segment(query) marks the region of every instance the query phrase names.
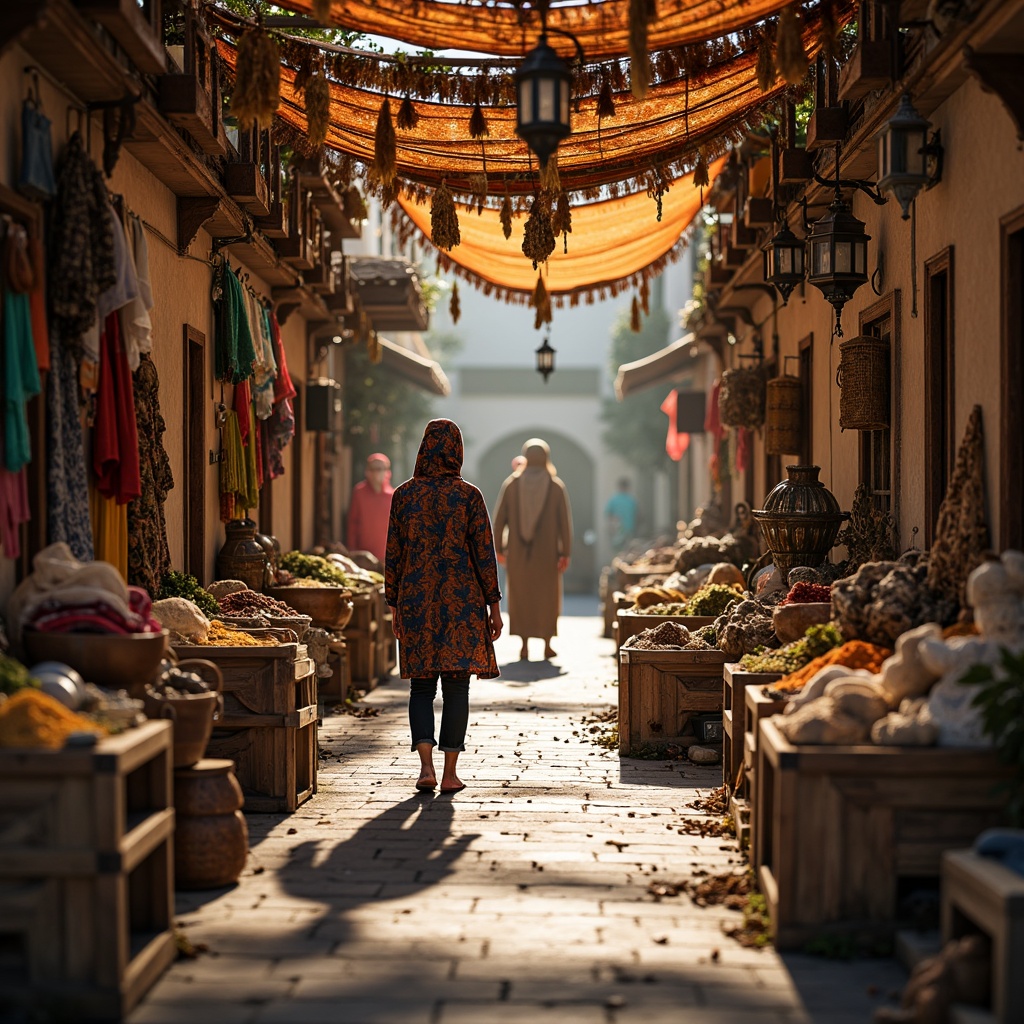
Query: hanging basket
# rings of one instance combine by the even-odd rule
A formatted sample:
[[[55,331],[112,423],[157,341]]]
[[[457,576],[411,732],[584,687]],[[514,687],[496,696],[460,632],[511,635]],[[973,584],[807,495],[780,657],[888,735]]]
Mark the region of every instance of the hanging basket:
[[[803,429],[802,384],[799,378],[791,376],[780,376],[768,381],[766,385],[765,439],[765,453],[771,455],[796,454],[803,450]]]
[[[765,377],[762,367],[751,368],[743,367],[726,370],[722,375],[720,391],[720,421],[727,427],[741,427],[755,431],[765,423]]]
[[[839,422],[841,430],[853,429],[866,431],[888,429],[890,425],[890,347],[888,342],[874,337],[858,336],[840,344],[840,362],[837,374],[837,383],[840,389],[840,411]]]

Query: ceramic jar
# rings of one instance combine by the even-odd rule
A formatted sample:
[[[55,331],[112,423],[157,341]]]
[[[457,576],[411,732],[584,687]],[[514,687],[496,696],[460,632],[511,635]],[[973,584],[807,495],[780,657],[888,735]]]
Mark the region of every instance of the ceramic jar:
[[[262,592],[268,565],[268,555],[262,544],[256,538],[256,524],[252,519],[230,520],[225,526],[226,540],[216,559],[216,579],[239,579],[253,590]]]
[[[817,478],[821,467],[793,465],[787,467],[788,478],[775,486],[766,498],[764,508],[751,512],[761,529],[775,566],[785,573],[797,566],[817,566],[824,562],[835,543],[842,522],[849,518],[849,513],[842,512],[835,497]]]
[[[235,883],[244,867],[248,851],[247,825],[241,810],[245,799],[234,773],[234,762],[226,759],[203,759],[190,768],[176,769],[174,773],[174,797],[176,820],[174,847],[176,888],[189,890],[218,888]]]

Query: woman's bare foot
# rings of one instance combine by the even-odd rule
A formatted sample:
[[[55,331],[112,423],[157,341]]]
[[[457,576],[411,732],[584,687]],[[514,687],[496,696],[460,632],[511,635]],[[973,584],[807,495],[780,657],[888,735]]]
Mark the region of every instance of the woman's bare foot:
[[[432,773],[427,773],[423,772],[420,776],[416,783],[417,790],[433,790],[437,785],[436,776]]]
[[[521,649],[519,660],[528,660],[528,644],[524,639]]]
[[[425,742],[417,745],[417,751],[420,756],[421,762],[420,775],[415,788],[422,790],[432,790],[437,786],[436,775],[433,765],[433,744]]]
[[[466,788],[459,778],[454,773],[443,775],[441,782],[440,793],[456,792]]]
[[[545,643],[544,655],[545,659],[549,660],[557,656],[556,652],[551,645],[549,641]]]

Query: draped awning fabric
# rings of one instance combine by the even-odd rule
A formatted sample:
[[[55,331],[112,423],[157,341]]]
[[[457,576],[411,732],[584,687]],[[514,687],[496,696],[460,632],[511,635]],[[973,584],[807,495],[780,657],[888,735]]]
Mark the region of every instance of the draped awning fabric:
[[[641,192],[622,198],[577,206],[572,208],[572,231],[567,240],[568,254],[561,236],[541,272],[549,295],[564,296],[608,289],[613,295],[633,279],[659,271],[667,260],[681,253],[681,236],[701,208],[701,194],[688,179],[676,182],[662,198],[662,220],[657,221],[655,201]],[[462,243],[441,256],[441,266],[487,287],[484,291],[508,299],[529,297],[536,287],[538,272],[522,251],[524,216],[514,219],[511,237],[504,239],[497,210],[486,208],[478,215],[474,207],[457,204]],[[430,237],[430,202],[399,197],[400,208],[427,241]],[[708,172],[712,183],[726,162],[724,157],[714,162]]]
[[[655,385],[664,383],[685,372],[695,370],[700,364],[702,356],[699,352],[697,356],[692,355],[696,339],[693,334],[688,334],[646,357],[620,366],[614,382],[615,393],[619,400]]]
[[[535,44],[541,25],[538,13],[511,6],[447,0],[333,0],[329,21],[346,29],[391,38],[430,50],[453,49],[519,57]],[[648,50],[656,50],[720,37],[748,27],[788,6],[793,0],[658,0],[656,17],[648,27]],[[573,32],[589,61],[623,56],[629,49],[629,0],[595,0],[581,5],[578,0],[563,3],[553,0],[548,15],[548,28]],[[313,8],[313,0],[276,0],[277,7],[309,15]],[[549,43],[558,49],[573,45],[553,33]]]
[[[388,339],[378,336],[378,340],[381,346],[382,364],[428,392],[441,397],[448,397],[451,392],[450,382],[440,365],[435,361],[413,352]]]
[[[616,94],[614,117],[598,118],[598,97],[582,97],[573,105],[572,134],[560,144],[557,156],[561,187],[570,192],[594,190],[612,183],[626,183],[628,189],[647,188],[654,176],[675,177],[694,167],[699,154],[717,156],[783,100],[787,88],[780,78],[766,93],[757,85],[757,47],[749,42],[745,49],[728,45],[697,75],[678,77],[652,86],[645,100],[637,100],[628,92]],[[414,129],[397,129],[395,163],[400,181],[436,189],[444,179],[454,193],[468,196],[480,193],[480,177],[486,178],[486,192],[493,197],[504,193],[529,194],[538,187],[537,161],[517,134],[515,105],[485,107],[488,136],[477,141],[468,134],[473,105],[416,100],[419,123]],[[380,92],[331,81],[331,118],[326,144],[368,166],[373,163],[377,121],[384,97]],[[296,69],[282,66],[280,120],[300,144],[308,129],[303,98],[295,87]],[[802,29],[805,51],[812,57],[819,46],[817,21],[808,15]],[[230,76],[237,65],[237,49],[222,39],[218,49]],[[392,96],[393,117],[401,99]]]

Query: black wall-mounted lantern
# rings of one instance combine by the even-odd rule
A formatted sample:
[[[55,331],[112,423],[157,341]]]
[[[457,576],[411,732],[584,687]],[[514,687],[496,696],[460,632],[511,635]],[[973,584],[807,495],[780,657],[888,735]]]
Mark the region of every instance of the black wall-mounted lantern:
[[[776,288],[782,297],[784,305],[788,303],[788,298],[797,285],[803,281],[805,276],[805,241],[796,237],[787,224],[783,223],[782,227],[762,249],[764,257],[764,280]]]
[[[538,372],[542,375],[545,385],[550,374],[554,372],[554,362],[555,350],[549,345],[549,336],[546,336],[541,346],[536,349],[536,367]]]
[[[931,188],[941,180],[943,153],[939,131],[928,137],[930,122],[915,109],[909,94],[903,93],[897,112],[883,127],[878,135],[878,191],[892,191],[902,208],[902,219],[908,219],[910,206],[921,190]]]
[[[815,222],[807,239],[809,262],[807,280],[821,291],[827,301],[832,304],[836,312],[836,335],[842,337],[841,317],[842,309],[859,287],[868,281],[867,260],[867,244],[870,237],[865,234],[865,224],[856,218],[837,186],[834,199],[825,215]]]

